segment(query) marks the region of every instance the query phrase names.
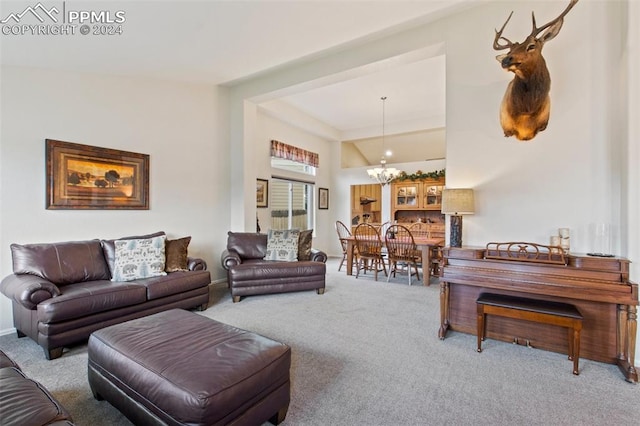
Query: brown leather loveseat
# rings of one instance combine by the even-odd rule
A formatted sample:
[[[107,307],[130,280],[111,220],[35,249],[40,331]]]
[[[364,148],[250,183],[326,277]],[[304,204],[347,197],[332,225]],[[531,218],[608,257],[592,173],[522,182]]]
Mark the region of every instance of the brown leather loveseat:
[[[234,302],[239,302],[242,296],[309,290],[315,290],[319,294],[323,294],[325,287],[326,266],[327,254],[320,250],[309,248],[308,260],[286,261],[264,260],[267,250],[267,234],[235,232],[228,232],[227,249],[223,251],[221,258],[222,266],[227,270],[228,284]],[[308,235],[310,247],[310,230]]]
[[[39,383],[27,377],[18,365],[0,349],[0,425],[20,425],[41,426],[45,425],[72,426],[72,418],[66,409]]]
[[[55,359],[62,355],[63,347],[87,340],[92,332],[107,326],[174,308],[191,309],[195,308],[206,309],[209,301],[210,274],[204,260],[187,257],[185,244],[182,258],[183,268],[163,275],[131,280],[111,281],[112,275],[119,273],[115,269],[116,240],[96,240],[24,245],[12,244],[13,274],[4,278],[0,284],[0,291],[12,301],[13,318],[18,337],[28,336],[42,346],[47,359]],[[164,241],[154,238],[166,234],[160,232],[138,237],[126,237],[119,240]]]

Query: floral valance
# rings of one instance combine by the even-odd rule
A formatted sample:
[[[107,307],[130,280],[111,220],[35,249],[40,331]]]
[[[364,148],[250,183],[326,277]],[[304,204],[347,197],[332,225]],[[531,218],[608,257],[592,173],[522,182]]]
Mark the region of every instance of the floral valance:
[[[271,140],[271,156],[279,158],[287,159],[305,164],[310,166],[317,167],[319,166],[319,157],[317,153],[309,151],[274,140]]]

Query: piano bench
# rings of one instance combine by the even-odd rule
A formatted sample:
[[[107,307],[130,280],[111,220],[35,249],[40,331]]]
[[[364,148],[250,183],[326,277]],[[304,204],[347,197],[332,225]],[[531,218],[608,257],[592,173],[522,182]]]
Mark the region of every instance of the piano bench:
[[[500,294],[482,293],[476,301],[477,305],[477,351],[482,353],[481,342],[485,339],[486,331],[486,315],[493,315],[565,327],[568,329],[568,359],[573,361],[573,374],[579,375],[580,336],[583,317],[577,308],[570,304],[540,300],[518,297]]]

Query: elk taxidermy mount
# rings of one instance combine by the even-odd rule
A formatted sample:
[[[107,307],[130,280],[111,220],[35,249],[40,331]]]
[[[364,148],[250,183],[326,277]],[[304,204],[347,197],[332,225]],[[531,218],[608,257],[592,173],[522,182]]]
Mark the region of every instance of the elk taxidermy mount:
[[[501,35],[514,12],[512,11],[501,29],[496,31],[493,48],[499,50],[509,49],[509,53],[496,56],[503,69],[514,73],[514,77],[507,87],[501,106],[500,115],[500,120],[505,137],[515,136],[519,140],[530,140],[535,137],[537,133],[546,129],[548,123],[550,111],[550,99],[549,94],[551,81],[549,72],[542,54],[542,48],[546,42],[553,39],[559,32],[562,27],[565,16],[579,0],[571,0],[566,9],[556,18],[541,27],[537,27],[534,12],[532,12],[532,20],[533,28],[531,33],[522,43],[512,42]]]

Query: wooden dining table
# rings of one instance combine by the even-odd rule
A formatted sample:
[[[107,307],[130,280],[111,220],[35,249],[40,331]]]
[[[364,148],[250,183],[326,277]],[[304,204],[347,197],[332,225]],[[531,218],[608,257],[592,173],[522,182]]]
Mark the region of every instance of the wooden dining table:
[[[431,250],[435,247],[440,246],[444,246],[445,240],[444,238],[429,238],[422,236],[414,236],[414,240],[418,249],[421,251],[422,256],[422,260],[423,278],[422,276],[423,285],[430,285],[430,272],[429,274],[431,258]],[[350,235],[347,239],[347,253],[346,264],[347,275],[353,275],[352,269],[354,260],[354,248],[356,245],[355,237]]]

